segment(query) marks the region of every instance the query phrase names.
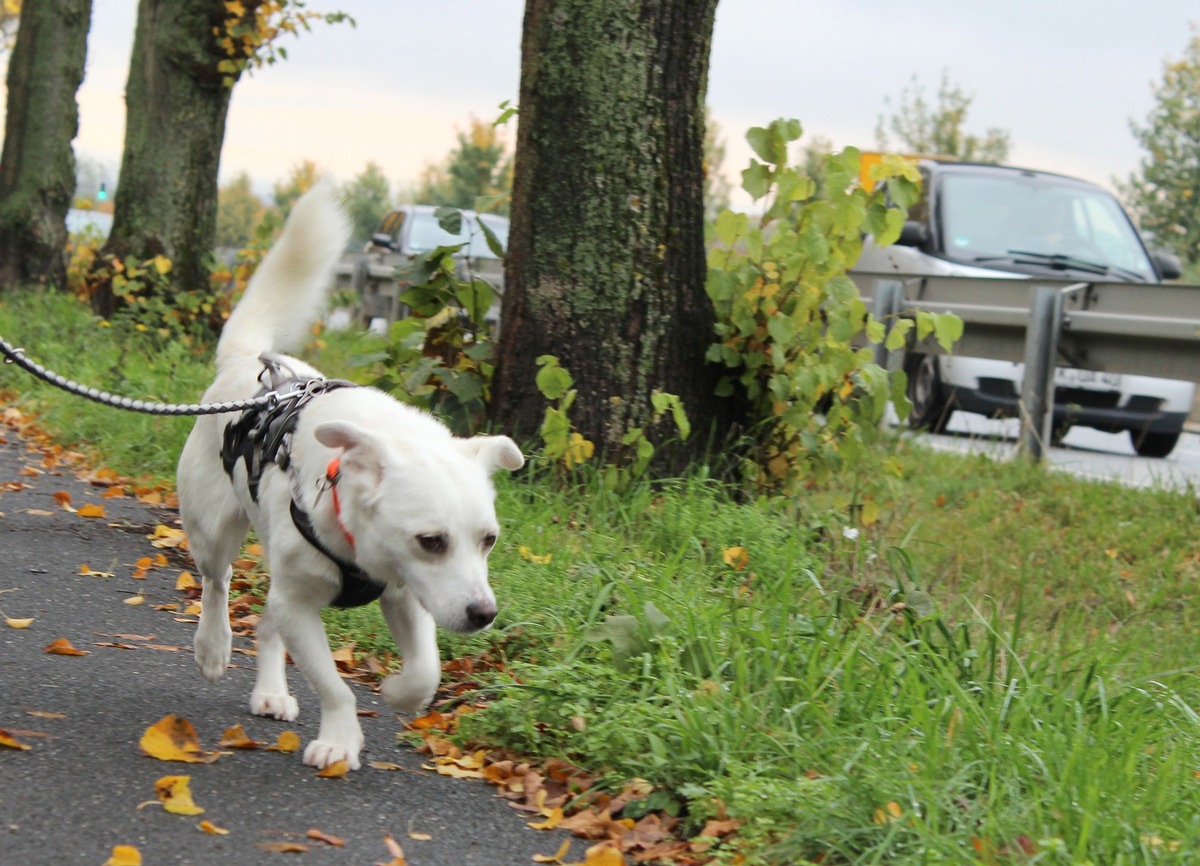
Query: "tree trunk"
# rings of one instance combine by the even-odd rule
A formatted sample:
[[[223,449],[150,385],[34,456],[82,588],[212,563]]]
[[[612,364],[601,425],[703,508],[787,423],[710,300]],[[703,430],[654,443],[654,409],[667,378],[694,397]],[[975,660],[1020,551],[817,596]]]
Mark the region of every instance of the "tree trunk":
[[[713,340],[714,311],[705,291],[706,262],[703,235],[703,176],[704,98],[716,0],[640,0],[619,4],[601,0],[528,0],[524,21],[519,126],[510,241],[492,417],[504,429],[526,437],[537,432],[547,404],[535,386],[536,358],[554,354],[575,379],[578,395],[569,415],[576,428],[600,448],[617,449],[624,433],[649,421],[651,392],[658,389],[679,395],[698,434],[691,441],[703,449],[709,422],[728,413],[713,394],[719,373],[704,361],[705,350]]]
[[[113,230],[97,261],[102,269],[115,257],[132,256],[141,261],[161,254],[172,261],[171,281],[180,291],[208,292],[208,270],[205,262],[214,247],[217,209],[217,178],[232,85],[238,74],[219,70],[217,65],[228,58],[220,52],[213,28],[222,28],[226,9],[223,0],[140,0],[126,96],[127,112],[125,146],[116,196]],[[111,316],[115,301],[109,283],[100,282],[93,296],[93,307],[101,316]]]
[[[68,237],[64,221],[75,191],[75,160],[71,143],[78,130],[78,109],[75,96],[84,74],[87,35],[90,24],[92,0],[25,0],[7,77],[8,94],[5,138],[0,164],[0,287],[42,282],[62,287],[65,282],[64,246]]]

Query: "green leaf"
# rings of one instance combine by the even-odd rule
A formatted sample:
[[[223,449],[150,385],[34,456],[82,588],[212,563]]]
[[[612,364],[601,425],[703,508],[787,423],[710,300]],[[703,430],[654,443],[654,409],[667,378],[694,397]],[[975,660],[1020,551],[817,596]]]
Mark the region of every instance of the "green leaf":
[[[443,206],[437,208],[433,213],[440,227],[447,232],[453,235],[461,234],[463,217],[461,210],[451,207]]]
[[[732,247],[741,237],[750,223],[746,214],[729,210],[723,210],[717,217],[715,224],[716,235],[719,242],[727,247]]]
[[[914,322],[910,319],[904,318],[894,321],[885,343],[885,348],[890,351],[900,350],[906,346],[908,337],[914,326]]]
[[[963,321],[957,316],[951,313],[934,314],[934,333],[939,344],[948,352],[952,351],[953,345],[963,336]]]
[[[503,259],[506,254],[506,251],[493,230],[482,220],[478,220],[477,223],[483,233],[485,240],[490,251],[498,258]]]
[[[567,370],[559,366],[557,358],[549,355],[543,355],[537,359],[537,363],[541,368],[537,373],[535,381],[539,390],[547,399],[554,400],[563,396],[573,386],[573,379]]]
[[[770,188],[772,175],[771,171],[766,165],[752,160],[750,166],[742,172],[742,187],[755,201],[766,195]]]

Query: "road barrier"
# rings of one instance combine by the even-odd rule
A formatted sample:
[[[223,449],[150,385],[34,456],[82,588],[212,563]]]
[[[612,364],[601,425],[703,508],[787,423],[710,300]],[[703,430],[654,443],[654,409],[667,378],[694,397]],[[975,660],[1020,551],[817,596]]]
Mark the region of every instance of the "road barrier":
[[[958,355],[1024,362],[1026,371],[1021,394],[1022,416],[1021,448],[1037,460],[1050,438],[1054,394],[1053,381],[1055,366],[1200,382],[1200,286],[1194,285],[935,276],[858,272],[851,274],[867,306],[888,327],[897,318],[921,311],[957,314],[964,322],[964,334],[953,350]],[[904,350],[890,354],[882,345],[876,347],[876,361],[889,369],[899,368]],[[930,337],[920,345],[923,352],[945,351]]]

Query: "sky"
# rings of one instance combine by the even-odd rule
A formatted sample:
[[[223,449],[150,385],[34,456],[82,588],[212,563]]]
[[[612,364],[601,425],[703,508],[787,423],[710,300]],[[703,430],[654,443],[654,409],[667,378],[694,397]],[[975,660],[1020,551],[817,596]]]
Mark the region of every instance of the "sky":
[[[735,186],[751,155],[744,131],[780,117],[799,118],[808,137],[820,135],[842,146],[875,147],[875,127],[916,77],[932,99],[944,74],[973,98],[965,130],[981,134],[993,126],[1010,132],[1010,164],[1079,176],[1108,186],[1136,171],[1143,154],[1130,130],[1130,121],[1142,124],[1154,105],[1153,88],[1161,79],[1164,61],[1182,57],[1200,14],[1193,0],[1007,0],[987,3],[961,0],[720,0],[716,11],[707,100],[728,152],[722,170]],[[473,117],[490,122],[504,100],[518,102],[522,1],[513,0],[308,0],[309,10],[349,12],[358,26],[319,24],[296,39],[284,37],[288,60],[244,76],[234,89],[221,164],[221,183],[245,171],[264,194],[306,158],[346,182],[374,160],[395,185],[414,183],[424,165],[443,161]],[[120,163],[124,124],[124,91],[136,17],[137,0],[95,0],[85,79],[78,94],[81,116],[75,154],[114,172]],[[734,205],[750,208],[750,198],[737,194]],[[512,123],[504,138],[516,140]]]

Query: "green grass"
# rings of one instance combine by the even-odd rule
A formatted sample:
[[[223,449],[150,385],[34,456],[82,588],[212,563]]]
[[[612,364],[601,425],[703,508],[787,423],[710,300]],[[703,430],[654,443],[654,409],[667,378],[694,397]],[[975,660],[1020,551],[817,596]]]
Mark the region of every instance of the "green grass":
[[[1126,489],[984,458],[933,454],[902,438],[855,474],[788,499],[747,501],[705,475],[615,493],[581,474],[575,486],[560,485],[537,457],[519,478],[498,478],[503,538],[491,560],[502,613],[494,629],[481,637],[441,636],[445,654],[491,653],[502,669],[482,676],[491,705],[464,719],[464,736],[532,755],[569,757],[613,784],[638,776],[658,786],[649,804],[684,814],[692,826],[723,809],[742,820],[739,845],[747,863],[993,863],[1114,864],[1190,862],[1200,844],[1198,617],[1200,588],[1200,531],[1194,492]],[[209,377],[208,358],[114,335],[59,297],[9,295],[0,300],[0,334],[73,377],[135,395],[194,400]],[[20,372],[5,367],[3,386],[67,443],[86,443],[117,471],[168,478],[189,422],[149,420],[30,388]],[[329,617],[333,639],[383,651],[391,647],[377,610],[371,607]],[[352,339],[331,336],[315,362],[332,375],[346,375]],[[740,546],[748,555],[743,568],[725,563],[724,552]]]

